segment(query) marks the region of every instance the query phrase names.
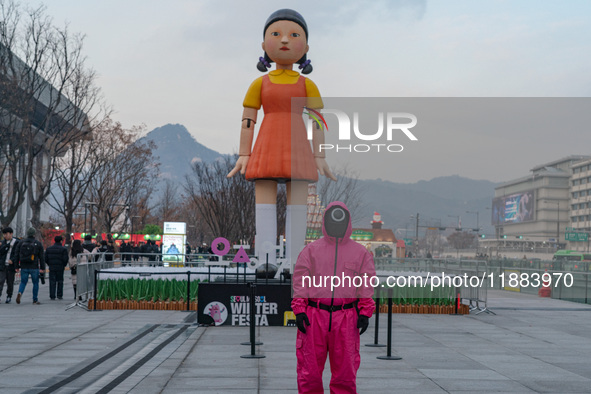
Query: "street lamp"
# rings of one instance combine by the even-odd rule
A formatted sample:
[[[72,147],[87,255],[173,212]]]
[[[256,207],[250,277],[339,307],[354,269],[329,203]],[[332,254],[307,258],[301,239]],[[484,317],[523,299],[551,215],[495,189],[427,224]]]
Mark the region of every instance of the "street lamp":
[[[475,214],[476,214],[476,231],[478,231],[480,230],[479,223],[479,212],[477,211],[466,211],[466,213]]]
[[[454,218],[458,219],[456,221],[457,225],[456,226],[456,230],[459,231],[461,230],[461,216],[457,215],[448,215],[448,217]]]
[[[475,214],[476,214],[476,229],[473,229],[473,231],[476,231],[478,236],[476,242],[477,247],[476,250],[477,255],[479,251],[480,234],[479,236],[479,232],[480,230],[479,223],[479,212],[477,211],[466,211],[466,213]]]
[[[411,219],[415,218],[416,219],[415,234],[415,258],[418,254],[418,243],[419,239],[418,235],[419,225],[419,212],[418,214],[417,212],[416,217],[413,215],[411,215]]]

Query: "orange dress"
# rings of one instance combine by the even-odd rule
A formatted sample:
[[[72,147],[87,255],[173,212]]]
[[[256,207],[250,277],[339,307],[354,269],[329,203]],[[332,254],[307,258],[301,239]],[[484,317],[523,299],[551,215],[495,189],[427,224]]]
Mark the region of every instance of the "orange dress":
[[[292,112],[292,97],[307,97],[305,77],[300,76],[295,84],[277,84],[270,81],[269,76],[265,74],[262,78],[261,93],[261,102],[265,115],[247,166],[245,176],[247,180],[274,180],[281,183],[292,180],[303,180],[315,183],[318,179],[318,174],[310,142],[307,138],[307,132],[302,116],[303,108],[299,107]]]

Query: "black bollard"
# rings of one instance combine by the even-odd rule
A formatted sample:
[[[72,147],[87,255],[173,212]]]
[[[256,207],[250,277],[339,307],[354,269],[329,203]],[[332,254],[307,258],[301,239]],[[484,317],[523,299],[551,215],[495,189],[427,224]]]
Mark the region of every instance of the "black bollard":
[[[391,289],[389,289],[388,294],[388,323],[387,346],[387,356],[378,356],[377,359],[386,360],[399,360],[403,358],[397,356],[392,356],[392,350],[391,352],[392,342],[392,298]]]
[[[265,276],[265,284],[268,284],[268,275],[269,269],[268,271],[269,261],[269,253],[266,253],[266,259]]]
[[[94,288],[93,292],[94,294],[93,311],[96,311],[97,309],[96,304],[97,306],[97,292],[98,276],[99,270],[95,270],[94,273]]]
[[[190,311],[190,292],[191,294],[190,285],[190,280],[191,271],[187,271],[187,303],[186,310],[189,311]]]
[[[376,309],[375,324],[374,343],[372,344],[367,344],[364,346],[371,347],[385,347],[386,345],[378,343],[379,324],[380,306],[381,300],[379,295],[379,293],[377,298],[376,296]]]
[[[243,342],[242,345],[251,345],[251,352],[249,355],[245,355],[239,356],[242,358],[264,358],[267,356],[255,354],[255,345],[262,345],[262,342],[255,342],[255,324],[256,326],[255,317],[255,310],[256,284],[252,283],[249,283],[250,289],[250,320],[249,324],[250,328],[250,342]]]

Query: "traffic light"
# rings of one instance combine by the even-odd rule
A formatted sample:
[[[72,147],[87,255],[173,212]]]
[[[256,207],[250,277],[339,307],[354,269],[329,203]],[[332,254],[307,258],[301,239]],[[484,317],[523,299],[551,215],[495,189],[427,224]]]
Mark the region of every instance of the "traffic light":
[[[507,237],[507,235],[502,235],[501,238],[506,239]]]
[[[517,239],[521,239],[524,237],[521,235],[519,235],[514,237]]]
[[[485,234],[481,234],[480,237],[480,238],[484,238],[482,239],[486,238],[486,235]]]

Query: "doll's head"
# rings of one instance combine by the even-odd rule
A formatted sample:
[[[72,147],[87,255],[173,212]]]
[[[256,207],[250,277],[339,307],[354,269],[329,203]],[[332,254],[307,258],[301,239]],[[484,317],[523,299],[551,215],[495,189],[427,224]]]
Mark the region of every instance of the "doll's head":
[[[275,62],[279,64],[290,64],[297,63],[303,74],[309,74],[313,69],[306,55],[308,48],[307,42],[308,38],[308,32],[307,25],[303,17],[296,11],[289,9],[281,9],[271,14],[265,23],[263,48],[264,52],[264,57],[260,57],[256,68],[262,72],[266,72],[271,67],[270,63]],[[287,38],[289,42],[285,43],[283,38]]]

